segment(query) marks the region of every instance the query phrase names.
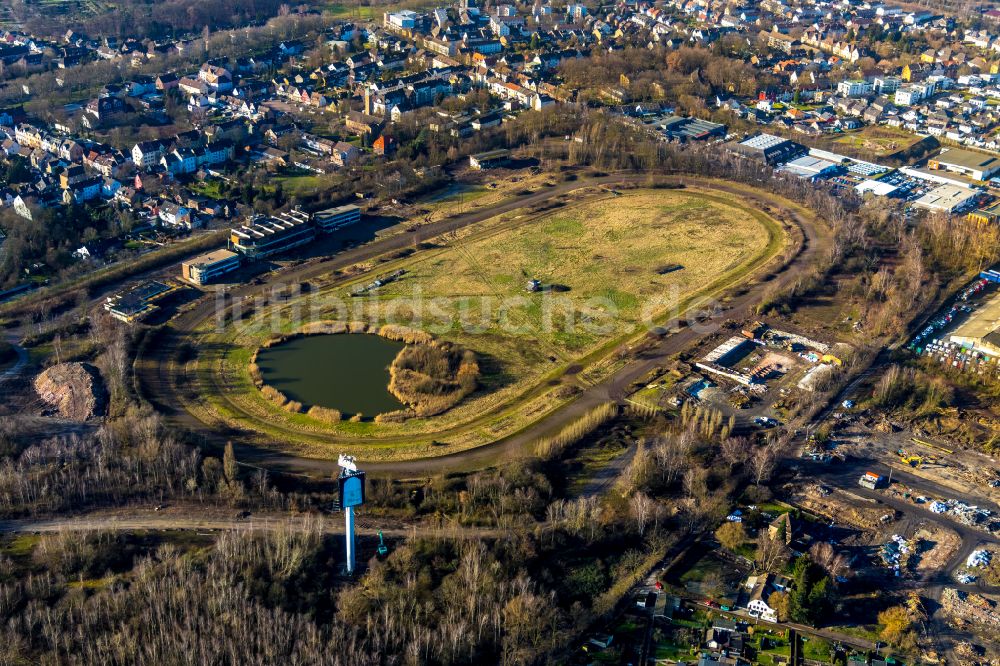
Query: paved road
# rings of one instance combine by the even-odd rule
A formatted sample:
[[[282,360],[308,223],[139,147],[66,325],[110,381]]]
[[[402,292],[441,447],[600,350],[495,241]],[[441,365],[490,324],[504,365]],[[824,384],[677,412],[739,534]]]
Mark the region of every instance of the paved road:
[[[608,401],[623,403],[632,385],[676,354],[692,346],[704,336],[707,327],[679,327],[604,382],[587,388],[572,402],[511,437],[467,451],[413,461],[364,463],[366,470],[373,474],[416,476],[456,469],[473,469],[491,464],[500,459],[508,459],[525,455],[532,443],[577,419],[588,411]],[[303,457],[253,445],[249,433],[204,423],[194,415],[176,406],[183,402],[175,398],[178,388],[169,362],[186,333],[193,330],[204,320],[215,315],[215,301],[206,300],[171,322],[171,333],[159,340],[136,365],[136,384],[140,393],[173,422],[205,435],[207,444],[218,446],[228,440],[233,441],[242,460],[274,470],[297,473],[335,473],[337,469],[336,461]],[[796,256],[770,279],[734,295],[712,320],[742,319],[751,315],[764,290],[775,284],[785,285],[796,279],[800,269],[806,266],[828,238],[813,222],[791,210],[782,209],[781,213],[802,230],[804,240]],[[503,202],[499,205],[422,227],[421,232],[427,237],[463,227],[511,210],[543,203],[552,198],[586,186],[631,182],[644,183],[648,175],[614,175],[562,184]],[[301,266],[279,274],[273,279],[286,283],[303,280],[396,250],[412,247],[413,239],[409,234],[399,234],[339,254],[329,261]],[[705,186],[736,194],[753,204],[775,208],[774,199],[765,193],[751,195],[741,188],[696,178],[675,176],[667,180]],[[266,293],[270,286],[245,285],[230,292],[237,298]]]

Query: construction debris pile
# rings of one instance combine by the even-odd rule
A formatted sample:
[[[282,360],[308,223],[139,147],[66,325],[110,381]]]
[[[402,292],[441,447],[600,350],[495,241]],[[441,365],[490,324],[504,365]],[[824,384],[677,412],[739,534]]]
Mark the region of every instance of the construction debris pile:
[[[943,591],[941,602],[943,607],[957,623],[973,623],[993,627],[1000,628],[1000,614],[997,610],[995,602],[977,594],[967,593],[951,588],[947,588]]]
[[[927,506],[931,512],[937,514],[949,514],[965,525],[979,527],[990,532],[990,528],[986,525],[993,513],[988,509],[978,507],[959,500],[949,499],[947,500],[934,500]]]
[[[989,566],[992,558],[992,552],[985,550],[977,550],[970,554],[967,560],[967,567],[972,568],[985,568]]]
[[[989,567],[992,559],[992,552],[980,549],[971,553],[967,559],[966,564],[967,569],[985,569]],[[968,570],[962,571],[956,574],[956,580],[963,584],[973,584],[977,579],[977,575]]]
[[[893,535],[891,540],[881,548],[880,555],[886,566],[894,571],[896,576],[900,575],[901,569],[905,568],[913,549],[908,541],[900,535]]]

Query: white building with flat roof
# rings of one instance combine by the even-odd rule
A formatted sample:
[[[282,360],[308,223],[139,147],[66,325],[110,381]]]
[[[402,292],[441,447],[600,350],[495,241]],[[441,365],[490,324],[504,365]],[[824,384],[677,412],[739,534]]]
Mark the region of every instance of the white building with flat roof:
[[[837,91],[839,95],[846,97],[858,97],[871,94],[874,90],[874,86],[871,82],[861,79],[856,80],[848,80],[840,81],[837,86]]]
[[[934,212],[952,213],[965,209],[973,204],[979,192],[969,188],[951,184],[938,186],[914,202],[913,206]]]
[[[361,217],[360,208],[352,204],[348,204],[313,213],[312,219],[317,228],[324,232],[328,233],[343,227],[355,224],[359,222]]]
[[[237,269],[241,262],[241,255],[226,249],[221,249],[204,254],[182,263],[182,278],[197,285],[203,285],[226,273]]]

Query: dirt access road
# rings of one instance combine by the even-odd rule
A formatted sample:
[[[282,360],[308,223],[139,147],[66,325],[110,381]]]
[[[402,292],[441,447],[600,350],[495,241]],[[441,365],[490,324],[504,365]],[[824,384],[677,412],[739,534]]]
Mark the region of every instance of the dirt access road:
[[[216,515],[206,515],[203,507],[195,508],[184,506],[160,512],[153,510],[119,511],[104,513],[100,512],[76,516],[45,518],[0,520],[0,533],[38,533],[112,531],[203,531],[207,532],[241,530],[264,532],[309,532],[315,530],[325,534],[345,534],[344,514],[339,513],[324,517],[315,515],[249,514],[244,517]],[[409,538],[415,535],[448,538],[491,538],[503,535],[505,531],[489,528],[464,527],[459,528],[419,526],[393,526],[381,527],[372,520],[360,514],[356,524],[356,533],[363,536],[377,536],[380,530],[385,537]]]
[[[531,445],[540,438],[554,433],[595,407],[610,401],[623,405],[633,383],[659,367],[672,356],[692,346],[726,319],[740,320],[750,316],[766,288],[791,284],[829,240],[827,231],[795,209],[778,205],[768,193],[750,193],[744,187],[688,176],[665,176],[660,179],[680,184],[698,185],[736,195],[754,206],[775,210],[785,221],[801,230],[802,237],[791,260],[748,288],[737,289],[722,309],[704,313],[699,326],[679,326],[606,380],[583,390],[576,399],[512,436],[480,447],[442,456],[409,461],[365,463],[365,470],[375,475],[398,476],[421,476],[452,470],[471,470],[529,454]],[[170,374],[170,361],[187,334],[208,318],[215,316],[215,300],[207,299],[174,319],[166,332],[136,361],[136,389],[173,423],[204,435],[207,448],[220,448],[228,439],[235,443],[240,460],[275,471],[316,475],[338,472],[336,460],[307,458],[247,444],[242,431],[208,426],[192,414],[176,406],[183,402],[174,398],[175,387]],[[464,227],[515,209],[539,204],[583,187],[648,182],[648,174],[614,174],[562,183],[527,195],[518,196],[488,208],[420,227],[420,236],[429,237]],[[286,284],[307,279],[413,245],[413,234],[403,233],[340,253],[325,261],[287,269],[271,278]],[[245,285],[230,291],[234,298],[267,294],[271,284]]]
[[[17,336],[13,334],[8,334],[7,339],[18,358],[13,365],[0,373],[0,384],[4,383],[6,380],[14,378],[22,371],[29,361],[29,357],[28,353],[23,347],[19,345]]]

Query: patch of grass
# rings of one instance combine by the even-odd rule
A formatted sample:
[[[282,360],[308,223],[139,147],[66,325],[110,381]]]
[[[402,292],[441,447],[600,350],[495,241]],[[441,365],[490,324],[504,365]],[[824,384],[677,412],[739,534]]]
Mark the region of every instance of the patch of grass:
[[[193,192],[214,199],[222,199],[221,191],[222,181],[217,179],[206,179],[206,180],[194,182],[189,185],[189,189]]]
[[[759,502],[755,504],[759,512],[769,514],[774,517],[776,517],[781,514],[790,513],[795,510],[791,505],[775,500],[771,501],[765,502]]]
[[[830,662],[831,644],[823,638],[809,636],[811,637],[802,636],[802,652],[805,659],[826,662]]]
[[[637,391],[628,398],[628,400],[640,406],[647,407],[651,409],[660,410],[663,408],[661,403],[666,394],[673,388],[676,383],[676,377],[669,372],[653,382]]]
[[[5,537],[0,544],[0,552],[8,556],[17,558],[30,556],[40,539],[40,535],[26,534],[16,534]]]
[[[831,631],[872,641],[878,641],[880,637],[877,626],[873,625],[840,625],[828,627]]]
[[[114,576],[95,579],[74,580],[69,582],[68,585],[71,589],[80,589],[97,590],[102,589],[110,585],[114,580]]]
[[[616,442],[597,442],[597,443],[579,448],[565,464],[571,467],[566,478],[567,495],[578,496],[596,475],[620,456],[624,455],[627,449]]]
[[[758,632],[754,634],[754,644],[758,652],[758,662],[762,664],[769,664],[774,663],[773,657],[777,655],[789,657],[791,653],[791,646],[788,640],[777,633],[769,632]]]
[[[678,645],[671,643],[661,642],[655,645],[653,652],[654,658],[660,660],[665,660],[678,661],[686,658],[692,656],[692,646]]]
[[[326,189],[326,177],[322,175],[309,173],[298,175],[278,175],[271,180],[276,184],[280,183],[286,196],[299,196],[308,195]]]
[[[919,137],[899,128],[894,128],[886,126],[868,125],[858,130],[845,133],[836,139],[837,143],[843,144],[878,155],[886,155],[907,149],[921,139]]]
[[[692,567],[687,570],[680,576],[679,580],[684,583],[693,582],[699,582],[705,579],[709,572],[715,569],[714,563],[710,561],[708,557],[703,557],[696,562]]]
[[[322,9],[331,14],[335,18],[357,18],[364,21],[371,20],[380,16],[380,8],[376,7],[341,3],[337,2],[331,2]]]

